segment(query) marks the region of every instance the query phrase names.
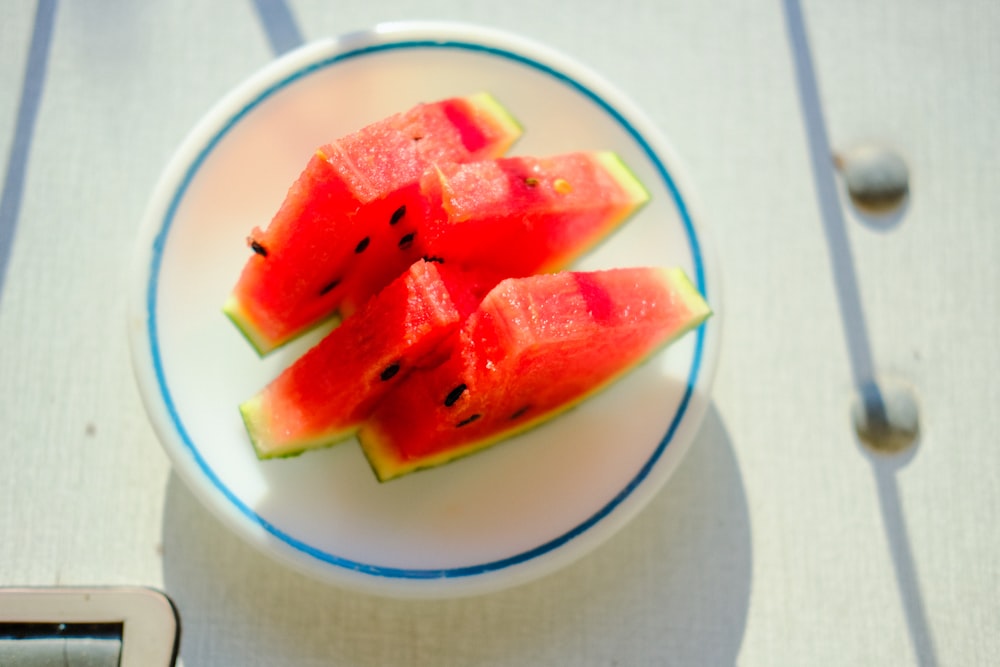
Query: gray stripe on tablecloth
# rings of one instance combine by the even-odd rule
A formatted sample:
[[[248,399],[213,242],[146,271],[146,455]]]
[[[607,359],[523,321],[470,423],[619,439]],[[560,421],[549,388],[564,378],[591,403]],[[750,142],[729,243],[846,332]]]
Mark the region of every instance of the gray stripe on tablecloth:
[[[885,420],[885,406],[875,376],[875,365],[866,324],[855,266],[834,172],[833,156],[823,112],[821,97],[800,0],[783,0],[786,25],[812,164],[816,194],[831,262],[844,334],[856,388],[864,399],[866,409],[878,409]],[[881,461],[874,457],[873,461],[880,508],[901,602],[917,665],[921,667],[936,667],[938,663],[930,624],[926,613],[895,472],[890,459]]]
[[[283,53],[299,46],[303,43],[303,37],[292,12],[285,0],[252,0],[275,55]]]
[[[7,168],[0,198],[0,300],[2,296],[9,261],[19,217],[29,154],[46,73],[57,0],[39,0],[36,10],[33,32],[23,79],[20,99],[14,131],[14,136],[7,162]]]

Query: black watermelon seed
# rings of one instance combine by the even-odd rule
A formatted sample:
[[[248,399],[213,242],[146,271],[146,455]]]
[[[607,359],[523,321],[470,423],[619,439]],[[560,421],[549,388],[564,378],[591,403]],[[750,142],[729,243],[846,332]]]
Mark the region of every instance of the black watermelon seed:
[[[451,407],[460,397],[467,387],[464,383],[457,386],[449,392],[445,399],[444,404],[447,407]]]
[[[415,236],[415,232],[411,232],[402,237],[398,243],[398,247],[403,250],[405,250],[411,247],[413,243]]]
[[[438,256],[429,255],[425,255],[422,259],[426,262],[446,263],[444,259]]]
[[[480,414],[476,413],[464,420],[459,422],[456,426],[458,428],[465,426],[474,422],[481,418]]]
[[[514,412],[509,418],[510,420],[514,420],[524,415],[532,406],[530,405],[525,405]]]
[[[393,213],[390,219],[390,225],[395,225],[402,219],[406,212],[406,206],[402,205]]]
[[[322,287],[319,292],[321,296],[326,294],[332,290],[339,285],[341,279],[335,279]]]
[[[531,177],[527,177],[524,181],[525,185],[529,187],[533,187],[537,186],[539,182],[537,178]]]
[[[386,381],[392,378],[399,372],[400,368],[400,362],[394,362],[384,369],[380,376],[381,381]]]
[[[355,253],[360,253],[364,251],[368,246],[370,242],[370,237],[365,237],[358,243],[355,249]]]
[[[267,257],[268,253],[267,249],[261,244],[255,240],[248,238],[251,249],[257,254],[263,257]]]

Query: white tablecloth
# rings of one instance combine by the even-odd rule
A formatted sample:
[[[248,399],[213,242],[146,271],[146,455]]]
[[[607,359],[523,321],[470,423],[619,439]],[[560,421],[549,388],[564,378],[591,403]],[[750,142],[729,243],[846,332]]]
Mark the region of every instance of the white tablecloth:
[[[997,328],[1000,323],[1000,95],[1000,5],[985,0],[949,4],[904,2],[528,2],[331,3],[314,0],[197,3],[181,0],[82,2],[17,0],[0,5],[0,270],[0,586],[132,584],[160,587],[175,600],[183,622],[181,663],[203,665],[987,665],[1000,656],[1000,394]],[[395,601],[344,592],[282,568],[227,531],[198,503],[172,471],[145,416],[131,372],[125,324],[128,271],[139,218],[164,163],[191,126],[218,98],[281,51],[312,39],[408,18],[452,19],[497,27],[543,41],[590,66],[627,93],[655,120],[685,160],[714,235],[725,276],[724,339],[712,406],[694,448],[672,480],[638,518],[598,550],[561,572],[504,593],[450,601]],[[849,416],[860,350],[882,379],[912,386],[919,401],[922,439],[908,457],[873,457],[857,444]],[[823,148],[840,151],[867,139],[893,146],[909,164],[911,196],[900,219],[882,226],[858,214],[844,197]]]

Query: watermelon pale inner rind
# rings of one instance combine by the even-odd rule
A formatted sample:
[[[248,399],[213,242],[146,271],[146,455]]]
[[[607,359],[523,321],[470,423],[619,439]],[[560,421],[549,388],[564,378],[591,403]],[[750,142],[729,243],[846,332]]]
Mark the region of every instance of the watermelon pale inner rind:
[[[476,452],[541,425],[608,387],[661,349],[706,320],[712,312],[681,269],[626,269],[577,275],[584,304],[580,309],[581,299],[570,296],[576,308],[564,309],[558,299],[544,298],[530,304],[530,312],[489,303],[492,296],[502,293],[505,284],[521,282],[526,286],[542,276],[504,282],[488,295],[479,311],[467,320],[450,358],[435,368],[417,370],[385,397],[357,434],[364,452],[378,480],[386,481],[417,470],[435,467]],[[630,279],[618,281],[619,291],[603,289],[600,276],[631,271]],[[448,407],[440,400],[458,382],[466,390]],[[568,337],[559,332],[566,318],[577,317],[576,331]],[[642,305],[651,298],[666,302],[666,307],[649,310]],[[490,412],[503,416],[498,419],[481,418]],[[588,365],[601,366],[595,374],[588,371]],[[580,369],[582,377],[574,378],[573,369]],[[515,288],[512,299],[520,298]]]

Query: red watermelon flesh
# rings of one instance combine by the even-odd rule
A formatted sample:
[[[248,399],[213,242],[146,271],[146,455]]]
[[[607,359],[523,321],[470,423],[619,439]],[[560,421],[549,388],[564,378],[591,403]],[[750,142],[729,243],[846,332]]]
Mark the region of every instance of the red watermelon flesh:
[[[244,422],[259,458],[288,456],[335,443],[352,436],[380,398],[407,375],[450,333],[473,311],[485,293],[483,286],[474,279],[463,275],[460,279],[443,267],[420,260],[368,302],[364,309],[335,329],[279,375],[261,392],[239,406]]]
[[[704,321],[711,312],[681,269],[628,268],[594,272],[567,272],[505,280],[492,290],[465,323],[444,344],[444,360],[436,366],[416,369],[380,401],[357,435],[376,476],[383,481],[423,468],[436,466],[482,449],[547,420],[587,398],[648,358],[651,354]]]
[[[500,279],[562,269],[609,235],[648,200],[648,193],[613,152],[577,152],[547,157],[518,156],[463,163],[440,163],[429,167],[420,182],[420,204],[415,215],[410,215],[411,207],[394,227],[394,235],[368,246],[364,263],[358,262],[347,279],[336,288],[341,295],[340,314],[349,318],[373,293],[422,256]]]
[[[423,179],[423,192],[441,201],[443,216],[424,236],[427,252],[467,266],[494,270],[506,277],[519,277],[563,269],[603,240],[648,200],[648,194],[639,181],[614,152],[577,152],[545,157],[510,157],[472,163],[440,165]]]
[[[340,285],[365,258],[365,252],[386,245],[386,239],[395,239],[404,217],[420,215],[423,205],[419,193],[419,179],[431,163],[479,160],[503,154],[520,134],[520,127],[490,95],[482,94],[421,105],[368,126],[320,148],[310,160],[266,229],[254,228],[247,240],[253,252],[223,309],[262,355],[294,338],[335,313],[340,303]],[[406,263],[392,277],[405,270]]]

